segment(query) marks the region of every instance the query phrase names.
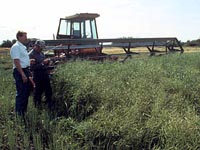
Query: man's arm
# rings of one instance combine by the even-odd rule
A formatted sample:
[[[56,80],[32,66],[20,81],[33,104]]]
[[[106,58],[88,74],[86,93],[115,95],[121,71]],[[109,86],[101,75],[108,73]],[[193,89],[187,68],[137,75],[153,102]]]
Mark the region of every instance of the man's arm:
[[[14,63],[16,67],[16,68],[21,75],[22,77],[22,79],[24,83],[28,81],[28,80],[23,70],[22,69],[21,65],[20,64],[20,60],[18,59],[14,59]]]
[[[37,58],[33,53],[29,53],[29,57],[32,63],[31,64],[30,68],[32,71],[43,70],[47,68],[43,65],[45,65],[45,62],[44,64],[42,60],[42,62],[37,61],[41,59],[39,58]],[[33,59],[34,61],[35,62],[32,61]]]

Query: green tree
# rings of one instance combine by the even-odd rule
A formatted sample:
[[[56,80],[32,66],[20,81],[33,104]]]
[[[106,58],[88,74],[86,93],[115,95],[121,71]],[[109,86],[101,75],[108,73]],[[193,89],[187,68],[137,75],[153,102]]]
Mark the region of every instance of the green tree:
[[[4,40],[2,44],[1,43],[1,47],[11,47],[13,45],[12,41],[8,40]]]

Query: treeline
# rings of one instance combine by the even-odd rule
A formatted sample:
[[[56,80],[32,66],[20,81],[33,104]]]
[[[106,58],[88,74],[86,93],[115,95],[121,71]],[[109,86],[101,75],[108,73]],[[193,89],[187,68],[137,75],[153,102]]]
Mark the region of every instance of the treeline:
[[[12,46],[16,41],[14,38],[11,42],[11,40],[4,40],[0,46],[1,47],[8,47],[8,48]]]
[[[3,40],[2,44],[0,44],[0,47],[5,47],[10,48],[16,41],[16,39],[11,40],[13,41],[9,40]],[[33,45],[33,43],[38,39],[36,38],[28,38],[28,42],[24,45],[28,47],[27,48]]]
[[[198,40],[191,40],[193,41],[188,40],[188,41],[182,44],[185,46],[200,46],[200,39],[196,39]]]

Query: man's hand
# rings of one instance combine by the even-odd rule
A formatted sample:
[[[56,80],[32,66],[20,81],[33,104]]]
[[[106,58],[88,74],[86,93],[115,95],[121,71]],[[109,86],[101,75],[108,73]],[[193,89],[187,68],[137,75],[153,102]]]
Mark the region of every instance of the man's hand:
[[[35,60],[36,59],[30,59],[30,64],[33,65],[36,63]]]
[[[25,76],[27,75],[22,75],[23,84],[24,82],[25,84],[28,80],[29,79]]]
[[[22,69],[22,68],[20,64],[20,60],[18,59],[14,59],[14,63],[16,67],[16,68],[21,75],[22,77],[23,83],[26,83],[28,80],[23,70]]]
[[[43,64],[47,65],[48,63],[49,65],[50,60],[51,59],[47,58],[43,60]]]

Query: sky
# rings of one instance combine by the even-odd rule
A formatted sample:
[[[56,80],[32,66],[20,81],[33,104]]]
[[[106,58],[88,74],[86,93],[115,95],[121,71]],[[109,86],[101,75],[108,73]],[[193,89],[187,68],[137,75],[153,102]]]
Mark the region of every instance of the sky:
[[[45,40],[52,39],[54,33],[56,36],[59,20],[61,18],[79,13],[97,13],[101,15],[96,19],[99,38],[111,38],[130,37],[137,38],[160,37],[176,37],[182,41],[192,40],[200,38],[200,0],[4,0],[1,2],[0,13],[0,43],[4,40],[11,40],[16,39],[16,31],[21,30],[28,32],[28,38],[36,38]]]

